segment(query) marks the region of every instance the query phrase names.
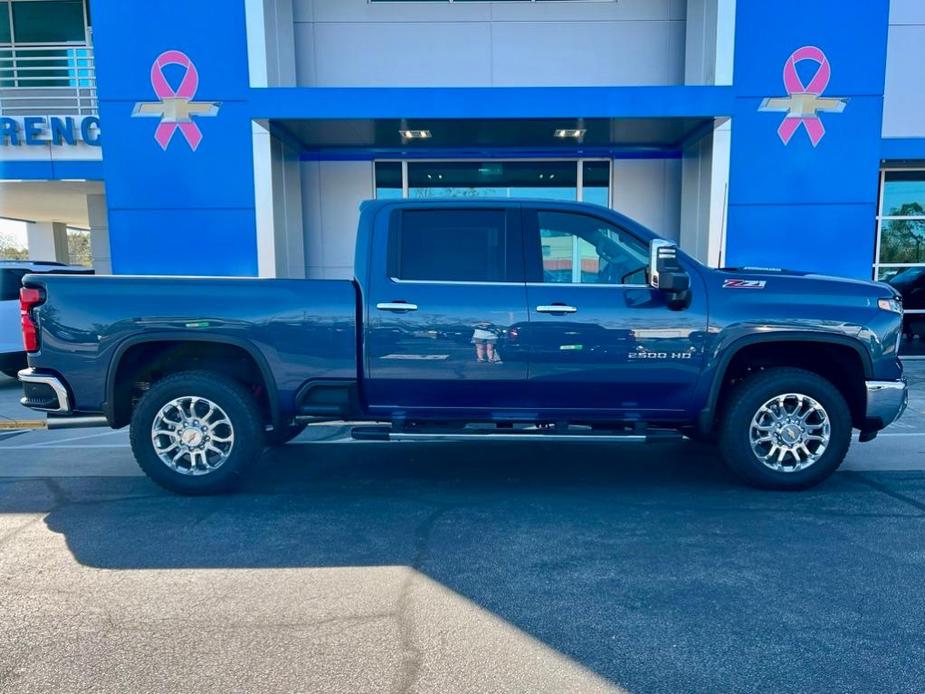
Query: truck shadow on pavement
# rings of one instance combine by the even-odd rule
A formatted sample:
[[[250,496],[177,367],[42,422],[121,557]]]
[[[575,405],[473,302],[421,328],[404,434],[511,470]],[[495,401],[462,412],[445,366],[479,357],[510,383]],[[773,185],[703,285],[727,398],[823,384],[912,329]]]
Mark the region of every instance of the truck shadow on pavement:
[[[144,478],[67,478],[4,481],[0,513],[47,511],[46,526],[64,537],[76,561],[96,568],[122,569],[410,566],[613,682],[634,689],[673,691],[743,687],[774,691],[806,689],[808,667],[816,689],[905,689],[917,676],[923,686],[921,628],[925,623],[925,605],[918,591],[925,568],[925,474],[895,473],[884,478],[844,472],[817,489],[801,493],[760,492],[736,486],[709,453],[692,443],[647,446],[493,444],[489,445],[318,444],[289,446],[268,453],[237,495],[189,499],[165,494]]]

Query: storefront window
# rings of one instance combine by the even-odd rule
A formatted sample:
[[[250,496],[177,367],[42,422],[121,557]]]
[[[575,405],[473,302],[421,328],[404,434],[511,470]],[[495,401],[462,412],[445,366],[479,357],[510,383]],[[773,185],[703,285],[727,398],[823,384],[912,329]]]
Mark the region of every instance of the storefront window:
[[[376,199],[400,199],[403,195],[402,172],[402,166],[401,162],[376,162],[375,167],[375,175]]]
[[[483,197],[526,197],[565,200],[577,200],[577,170],[575,162],[541,161],[512,162],[508,161],[466,162],[408,162],[409,198],[449,197],[460,198]]]
[[[403,172],[402,162],[377,162],[375,169],[377,198],[390,199],[402,197],[405,182],[408,197],[414,199],[438,198],[515,197],[575,201],[580,199],[606,206],[609,202],[610,161],[542,160],[516,161],[502,160],[469,160],[465,161],[407,161]]]
[[[903,296],[905,314],[901,352],[905,355],[925,356],[925,170],[884,170],[881,179],[881,204],[878,217],[877,245],[874,268],[874,279],[892,284]]]
[[[583,201],[609,207],[610,177],[610,161],[584,161],[583,166]]]

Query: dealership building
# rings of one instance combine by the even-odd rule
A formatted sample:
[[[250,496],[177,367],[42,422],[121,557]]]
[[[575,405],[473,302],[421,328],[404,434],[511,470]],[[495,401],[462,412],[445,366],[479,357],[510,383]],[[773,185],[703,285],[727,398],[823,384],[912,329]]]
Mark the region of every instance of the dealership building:
[[[184,2],[123,2],[116,0],[0,0],[0,217],[28,221],[30,254],[43,260],[67,260],[66,227],[90,229],[94,264],[99,272],[329,278],[351,277],[358,206],[365,198],[510,196],[579,200],[613,207],[657,231],[709,265],[780,267],[880,279],[925,274],[925,5],[921,0],[778,0],[188,0]]]

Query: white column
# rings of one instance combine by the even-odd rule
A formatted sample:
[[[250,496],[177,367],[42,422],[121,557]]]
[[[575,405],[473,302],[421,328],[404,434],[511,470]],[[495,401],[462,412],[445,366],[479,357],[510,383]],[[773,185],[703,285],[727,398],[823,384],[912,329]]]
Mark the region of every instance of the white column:
[[[45,261],[69,262],[66,224],[59,222],[29,222],[27,226],[27,241],[30,260]]]
[[[296,73],[294,27],[292,0],[245,0],[245,13],[250,87],[287,87],[296,85]]]
[[[90,236],[91,254],[93,261],[93,268],[97,274],[112,274],[112,265],[109,239],[108,210],[106,203],[106,198],[104,194],[92,194],[87,196],[88,218],[90,229]]]
[[[258,271],[260,277],[305,278],[304,249],[301,190],[301,172],[298,150],[272,136],[264,124],[256,122],[252,124]]]
[[[682,160],[682,205],[680,247],[709,266],[716,267],[724,264],[730,158],[731,121],[726,121],[700,140],[685,147]]]
[[[273,193],[273,176],[271,135],[265,125],[253,121],[252,126],[255,199],[256,233],[259,277],[270,278],[277,277],[276,256],[276,244],[274,228]]]
[[[688,0],[686,22],[685,65],[685,85],[731,85],[733,76],[734,41],[736,0]]]

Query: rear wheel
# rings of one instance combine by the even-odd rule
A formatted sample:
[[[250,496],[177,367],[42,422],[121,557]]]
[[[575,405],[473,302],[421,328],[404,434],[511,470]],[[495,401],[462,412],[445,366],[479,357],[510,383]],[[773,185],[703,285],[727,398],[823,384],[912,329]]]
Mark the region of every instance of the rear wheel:
[[[851,415],[845,399],[833,384],[815,373],[795,368],[773,368],[752,375],[735,388],[721,419],[719,440],[721,454],[728,467],[745,482],[756,487],[775,489],[803,489],[820,483],[836,470],[846,455],[851,439]]]
[[[252,395],[240,384],[219,374],[205,371],[191,371],[172,375],[155,383],[139,402],[132,416],[130,437],[134,455],[140,467],[154,482],[171,491],[182,494],[211,494],[226,491],[233,487],[248,464],[259,457],[262,451],[264,430],[262,418]]]

